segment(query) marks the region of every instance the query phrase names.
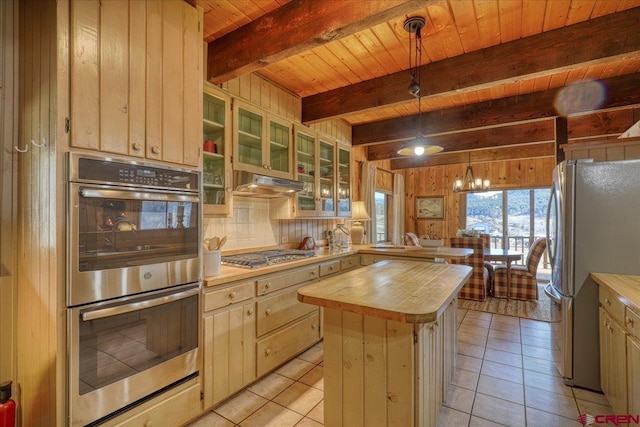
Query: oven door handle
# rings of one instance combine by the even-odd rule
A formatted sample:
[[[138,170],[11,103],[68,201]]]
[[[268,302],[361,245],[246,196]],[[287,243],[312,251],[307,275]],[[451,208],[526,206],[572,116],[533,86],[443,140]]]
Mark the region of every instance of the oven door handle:
[[[177,293],[145,301],[141,301],[122,305],[119,306],[83,312],[81,315],[83,321],[90,321],[113,316],[141,310],[154,307],[190,297],[199,293],[200,292],[199,288],[194,288]]]
[[[199,197],[195,195],[183,194],[175,194],[162,192],[144,191],[136,191],[118,190],[106,189],[86,188],[80,188],[79,192],[80,196],[87,198],[105,198],[116,199],[139,200],[188,202],[199,203]]]

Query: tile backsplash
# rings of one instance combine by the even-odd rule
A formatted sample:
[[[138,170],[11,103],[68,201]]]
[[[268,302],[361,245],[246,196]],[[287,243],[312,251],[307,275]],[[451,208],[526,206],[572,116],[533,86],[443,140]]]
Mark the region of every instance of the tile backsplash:
[[[278,246],[287,247],[297,247],[298,243],[306,236],[312,236],[316,241],[325,240],[325,230],[333,230],[337,224],[346,222],[345,220],[327,219],[299,219],[279,220],[270,218],[270,201],[266,199],[243,197],[236,197],[234,200],[232,217],[224,218],[205,217],[203,220],[204,238],[227,236],[227,241],[222,251],[240,250]]]

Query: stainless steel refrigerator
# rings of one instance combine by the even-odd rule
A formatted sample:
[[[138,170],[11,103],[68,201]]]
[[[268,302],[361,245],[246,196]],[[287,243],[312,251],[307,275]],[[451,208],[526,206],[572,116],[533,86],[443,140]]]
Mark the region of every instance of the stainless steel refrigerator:
[[[598,307],[598,286],[589,276],[589,272],[640,274],[640,160],[596,162],[590,160],[564,161],[553,170],[553,183],[547,217],[548,251],[552,266],[551,280],[544,292],[560,304],[561,320],[557,366],[568,385],[600,391]]]

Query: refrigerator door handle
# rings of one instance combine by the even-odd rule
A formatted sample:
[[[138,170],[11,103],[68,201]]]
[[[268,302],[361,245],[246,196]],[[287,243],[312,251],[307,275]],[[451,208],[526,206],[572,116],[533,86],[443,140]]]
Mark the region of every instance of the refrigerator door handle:
[[[555,249],[552,245],[554,242],[551,241],[550,234],[550,220],[552,205],[553,200],[556,199],[555,186],[552,186],[550,194],[550,199],[547,206],[546,219],[546,237],[548,250],[547,250],[550,260],[552,266],[555,265]],[[557,209],[557,207],[554,208]]]
[[[561,296],[553,285],[554,284],[550,282],[545,286],[544,291],[547,296],[554,302],[558,304],[561,304],[562,300],[562,294]]]

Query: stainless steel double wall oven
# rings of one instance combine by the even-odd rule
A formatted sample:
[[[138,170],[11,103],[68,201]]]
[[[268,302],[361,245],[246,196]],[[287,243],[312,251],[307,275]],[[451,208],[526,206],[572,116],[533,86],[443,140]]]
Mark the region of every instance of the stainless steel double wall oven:
[[[97,424],[173,387],[198,376],[201,363],[200,346],[200,292],[201,286],[199,172],[121,159],[103,158],[71,153],[68,158],[68,243],[67,302],[68,328],[69,416],[71,425]]]

